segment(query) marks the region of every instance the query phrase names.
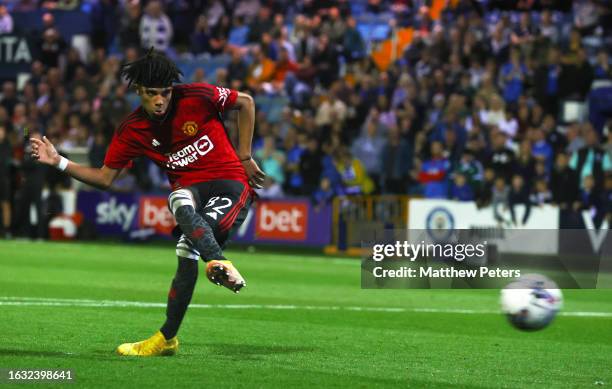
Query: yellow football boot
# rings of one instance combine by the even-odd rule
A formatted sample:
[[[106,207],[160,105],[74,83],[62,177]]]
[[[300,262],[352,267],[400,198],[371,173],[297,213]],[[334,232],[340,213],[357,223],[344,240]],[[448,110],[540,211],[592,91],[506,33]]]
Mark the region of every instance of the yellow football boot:
[[[245,280],[234,266],[230,260],[212,260],[207,263],[206,270],[206,274],[209,280],[214,284],[226,287],[236,293],[238,293],[246,284]]]
[[[179,343],[176,336],[169,340],[166,340],[162,333],[159,331],[151,337],[145,340],[134,343],[126,343],[119,346],[116,351],[118,355],[127,356],[168,356],[175,355],[178,350]]]

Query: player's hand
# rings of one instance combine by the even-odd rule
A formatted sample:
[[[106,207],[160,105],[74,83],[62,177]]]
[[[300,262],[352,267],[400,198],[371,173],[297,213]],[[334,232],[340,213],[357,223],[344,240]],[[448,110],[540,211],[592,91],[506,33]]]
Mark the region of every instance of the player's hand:
[[[259,167],[255,161],[251,158],[245,160],[243,160],[242,164],[247,174],[250,186],[259,189],[263,188],[263,183],[266,175]]]
[[[60,156],[56,149],[46,136],[43,136],[42,140],[37,138],[30,138],[32,149],[31,155],[34,159],[39,161],[41,163],[51,165],[57,165],[60,160]]]

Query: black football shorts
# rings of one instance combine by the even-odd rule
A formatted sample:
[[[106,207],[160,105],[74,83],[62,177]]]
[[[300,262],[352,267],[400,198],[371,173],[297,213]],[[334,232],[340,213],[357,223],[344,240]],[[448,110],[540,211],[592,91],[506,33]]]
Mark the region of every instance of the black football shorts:
[[[193,185],[185,188],[191,192],[195,201],[196,207],[196,212],[203,217],[212,229],[216,240],[222,249],[233,233],[238,229],[245,219],[252,201],[253,193],[252,189],[247,185],[235,180],[216,180]],[[182,233],[179,226],[174,229],[173,234],[177,239],[181,238]]]

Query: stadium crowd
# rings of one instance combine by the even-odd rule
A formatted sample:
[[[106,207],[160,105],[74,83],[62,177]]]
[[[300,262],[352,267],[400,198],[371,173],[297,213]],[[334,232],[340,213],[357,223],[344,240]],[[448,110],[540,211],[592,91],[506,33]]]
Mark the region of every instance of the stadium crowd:
[[[268,176],[261,197],[311,196],[315,203],[326,203],[336,196],[356,194],[413,194],[500,206],[554,204],[569,210],[590,210],[601,218],[610,212],[612,185],[612,121],[564,120],[565,101],[586,102],[594,83],[612,83],[612,66],[610,62],[610,4],[602,1],[576,1],[567,12],[532,6],[543,2],[529,2],[528,10],[503,11],[485,2],[453,1],[434,19],[430,2],[402,0],[261,1],[257,0],[190,2],[89,1],[91,51],[86,58],[61,35],[52,12],[42,14],[42,28],[34,29],[13,24],[11,13],[28,11],[38,6],[49,8],[79,6],[78,2],[44,2],[38,5],[24,0],[0,4],[0,33],[10,33],[20,28],[37,42],[30,78],[18,89],[14,81],[4,81],[0,101],[0,200],[5,232],[14,220],[25,220],[33,203],[42,215],[52,215],[60,205],[51,201],[56,190],[72,184],[62,176],[30,161],[24,135],[48,137],[65,154],[85,150],[92,166],[102,166],[107,145],[117,124],[132,110],[137,99],[117,75],[121,64],[137,58],[150,45],[181,62],[204,63],[230,57],[211,74],[200,66],[185,74],[185,82],[206,82],[249,92],[267,105],[258,110],[254,156]],[[169,189],[160,170],[143,159],[115,185],[117,191]],[[400,28],[412,28],[412,42],[387,66],[378,65],[371,54],[382,40],[391,39]],[[373,38],[363,26],[374,21],[383,25],[384,36]],[[49,202],[40,200],[43,187],[50,188]]]

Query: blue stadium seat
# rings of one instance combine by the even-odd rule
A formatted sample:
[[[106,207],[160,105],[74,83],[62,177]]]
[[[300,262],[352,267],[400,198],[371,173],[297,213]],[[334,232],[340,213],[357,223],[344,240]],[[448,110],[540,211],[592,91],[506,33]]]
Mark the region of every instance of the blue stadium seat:
[[[372,30],[371,32],[371,26],[368,24],[357,24],[357,29],[361,35],[364,40],[364,41],[369,42]]]
[[[249,27],[247,26],[243,26],[234,28],[230,31],[229,38],[229,43],[233,45],[242,46],[246,44],[249,31]]]
[[[214,82],[215,74],[218,68],[227,67],[231,60],[229,56],[225,55],[212,56],[214,57],[191,59],[180,59],[176,61],[177,65],[184,75],[184,80],[191,80],[196,69],[200,67],[204,69],[207,81]]]
[[[257,110],[265,113],[267,120],[271,123],[278,123],[282,118],[282,113],[284,108],[288,106],[289,101],[286,97],[280,96],[267,96],[257,95],[255,99]]]
[[[386,24],[377,24],[372,27],[371,32],[370,39],[376,41],[381,41],[387,39],[389,36],[390,31],[390,27]]]
[[[351,11],[352,15],[356,17],[361,15],[365,13],[366,12],[366,8],[365,4],[356,1],[352,1],[350,4]]]

